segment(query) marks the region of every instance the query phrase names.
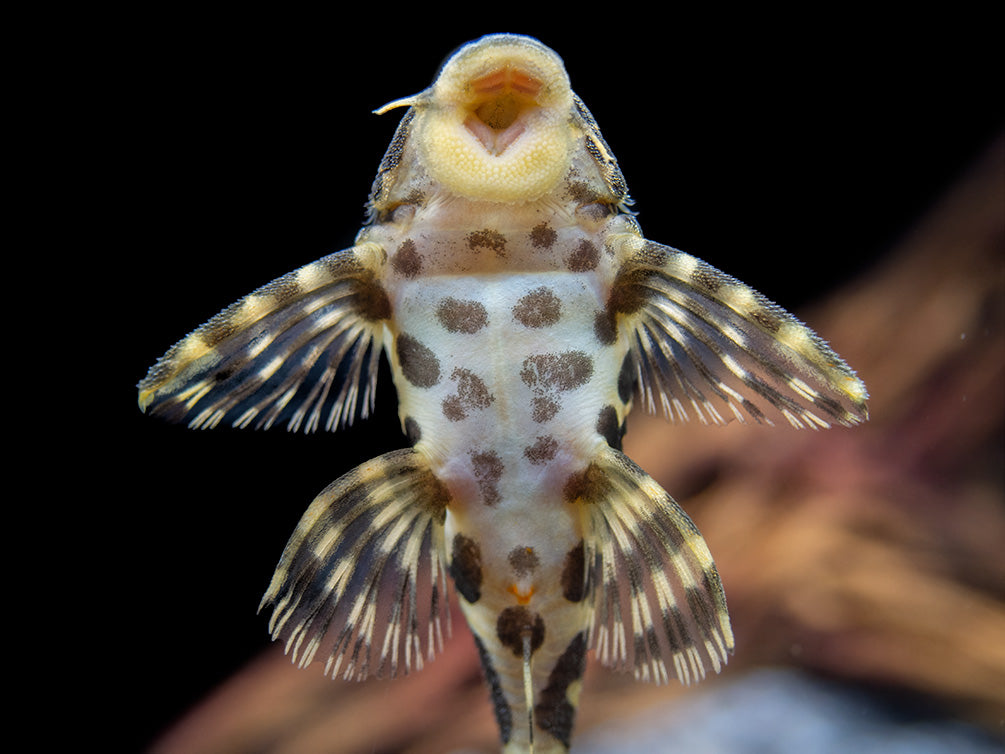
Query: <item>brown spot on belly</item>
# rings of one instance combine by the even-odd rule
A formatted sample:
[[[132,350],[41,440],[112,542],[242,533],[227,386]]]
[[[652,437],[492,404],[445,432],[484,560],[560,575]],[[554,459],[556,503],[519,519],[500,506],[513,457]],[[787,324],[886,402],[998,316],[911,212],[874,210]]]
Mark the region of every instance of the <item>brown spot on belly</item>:
[[[396,340],[396,352],[403,375],[409,382],[418,387],[428,388],[438,383],[440,379],[440,370],[439,361],[431,350],[416,339],[407,334],[401,333]]]
[[[494,401],[494,397],[487,387],[484,381],[471,371],[463,368],[456,368],[451,375],[451,379],[457,383],[457,391],[443,400],[442,409],[444,416],[451,421],[460,421],[466,418],[471,411],[487,408]]]
[[[532,547],[516,547],[508,554],[508,561],[514,572],[518,576],[525,576],[531,573],[537,569],[539,565],[539,559]]]
[[[524,451],[524,455],[533,465],[541,465],[545,464],[554,458],[558,448],[558,443],[556,439],[549,435],[537,437],[534,445],[526,447]]]
[[[522,380],[531,390],[534,396],[531,404],[533,421],[541,423],[550,421],[561,408],[557,398],[559,393],[571,390],[586,384],[593,375],[593,361],[588,355],[580,351],[571,351],[560,354],[540,354],[529,357],[524,360],[520,374]]]
[[[551,247],[557,239],[557,233],[547,223],[543,222],[531,229],[530,236],[530,240],[533,247],[547,249]]]
[[[409,279],[413,279],[421,272],[423,263],[423,258],[417,251],[415,242],[411,239],[407,239],[401,243],[391,259],[391,264],[394,270],[403,276]]]
[[[483,576],[482,571],[480,549],[476,542],[462,534],[458,533],[454,538],[449,569],[458,593],[469,603],[474,604],[481,598],[480,588]]]
[[[533,389],[546,390],[568,391],[586,384],[593,375],[593,361],[586,353],[579,351],[570,351],[559,354],[539,354],[525,358],[520,375],[523,382]]]
[[[561,578],[561,583],[563,591],[563,595],[568,601],[576,603],[581,601],[585,594],[585,571],[584,544],[581,540],[577,545],[568,552],[564,560]]]
[[[556,324],[561,316],[561,302],[554,292],[544,286],[522,296],[512,310],[514,318],[524,326],[530,328],[538,328],[550,326]]]
[[[478,251],[485,249],[495,252],[497,256],[504,257],[506,248],[506,237],[497,231],[489,229],[483,229],[469,234],[466,238],[469,248],[473,251]]]
[[[479,302],[471,300],[460,300],[452,298],[445,298],[440,301],[436,311],[437,318],[443,327],[449,332],[456,333],[472,334],[485,327],[488,321],[488,315],[484,306]]]
[[[490,506],[497,505],[501,498],[498,488],[498,482],[505,468],[500,456],[492,450],[483,452],[471,452],[472,467],[477,480],[484,504]]]
[[[585,632],[579,632],[556,663],[549,676],[547,684],[540,694],[540,699],[534,708],[536,725],[561,742],[565,747],[569,747],[576,709],[574,705],[569,699],[569,687],[584,675],[587,645]]]
[[[503,610],[498,617],[496,630],[500,642],[518,656],[523,656],[523,638],[525,634],[529,634],[531,652],[536,651],[543,643],[545,635],[545,625],[541,616],[523,606],[513,606]]]
[[[549,398],[539,398],[532,399],[532,411],[531,415],[533,420],[538,423],[544,423],[550,421],[557,413],[560,407],[558,403]]]
[[[588,240],[584,239],[579,244],[565,259],[566,265],[569,270],[573,272],[584,272],[595,269],[599,261],[600,255],[599,251],[593,243]]]

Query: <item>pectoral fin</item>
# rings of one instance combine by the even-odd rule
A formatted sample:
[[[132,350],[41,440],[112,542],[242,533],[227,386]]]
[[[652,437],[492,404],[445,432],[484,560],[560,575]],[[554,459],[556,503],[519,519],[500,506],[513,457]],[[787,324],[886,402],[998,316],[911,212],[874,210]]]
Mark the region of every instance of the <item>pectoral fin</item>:
[[[661,408],[666,417],[685,420],[692,411],[702,422],[723,423],[732,418],[770,423],[781,418],[796,427],[828,427],[832,421],[845,426],[859,423],[867,417],[866,388],[850,368],[816,334],[783,309],[739,281],[688,254],[633,236],[625,245],[626,259],[611,296],[611,314],[625,316],[632,327],[633,348],[642,403],[651,414]]]
[[[225,309],[171,348],[150,370],[138,386],[140,408],[176,421],[187,420],[192,427],[211,427],[226,419],[237,426],[269,427],[279,418],[287,419],[290,430],[314,431],[322,423],[329,430],[352,420],[360,396],[364,418],[372,405],[383,328],[381,321],[390,315],[390,302],[377,281],[383,253],[373,244],[355,247],[321,259],[273,281]]]
[[[274,639],[282,637],[295,662],[306,667],[320,651],[327,653],[326,674],[359,680],[374,675],[391,677],[418,668],[442,648],[442,626],[445,621],[448,627],[443,526],[449,495],[413,448],[388,453],[359,466],[328,487],[311,504],[288,543],[260,607],[272,606],[270,629]]]
[[[589,467],[571,480],[565,492],[570,501],[584,506],[587,592],[593,602],[593,619],[588,641],[603,664],[619,669],[632,669],[638,679],[665,683],[673,674],[685,684],[704,678],[708,664],[718,673],[733,648],[733,638],[722,585],[705,542],[688,516],[653,479],[619,451],[607,447]]]

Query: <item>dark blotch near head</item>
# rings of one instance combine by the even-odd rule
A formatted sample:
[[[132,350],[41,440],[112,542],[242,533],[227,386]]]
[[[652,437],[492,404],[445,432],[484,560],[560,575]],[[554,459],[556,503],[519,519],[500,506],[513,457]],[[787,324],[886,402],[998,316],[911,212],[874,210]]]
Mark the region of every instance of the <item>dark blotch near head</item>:
[[[580,243],[565,260],[568,269],[573,272],[585,272],[596,268],[600,257],[600,252],[593,243],[588,240],[584,239]]]
[[[535,651],[543,644],[545,633],[545,625],[542,617],[523,606],[513,606],[505,609],[501,612],[497,620],[497,635],[502,644],[518,656],[523,656],[523,638],[526,632],[530,634],[530,646],[531,652]]]
[[[547,249],[551,247],[557,239],[557,233],[546,223],[542,222],[531,230],[530,235],[530,240],[533,247]]]
[[[482,581],[482,574],[480,549],[475,541],[458,533],[453,540],[451,561],[449,570],[458,592],[467,602],[474,604],[481,598],[480,588]]]
[[[423,258],[417,251],[415,242],[410,239],[406,239],[399,247],[391,259],[391,264],[394,270],[403,276],[410,279],[414,278],[420,273],[422,268]]]
[[[505,257],[506,241],[505,237],[497,231],[490,229],[483,229],[469,234],[466,238],[468,246],[471,250],[476,251],[483,249],[487,249],[495,252],[497,256]]]

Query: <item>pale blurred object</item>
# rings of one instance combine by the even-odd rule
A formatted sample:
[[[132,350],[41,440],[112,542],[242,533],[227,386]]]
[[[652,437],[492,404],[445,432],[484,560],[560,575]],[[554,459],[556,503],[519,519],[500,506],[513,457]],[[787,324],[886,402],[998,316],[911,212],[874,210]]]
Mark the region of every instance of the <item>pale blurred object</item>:
[[[645,719],[646,712],[673,699],[699,706],[747,680],[752,667],[783,665],[815,671],[844,682],[870,684],[919,696],[941,714],[977,725],[993,736],[1005,736],[1005,486],[1003,480],[1005,393],[1005,141],[999,140],[982,161],[897,249],[862,278],[801,315],[859,371],[871,393],[869,424],[817,432],[764,427],[673,425],[633,412],[624,449],[690,511],[713,552],[726,588],[738,649],[722,677],[690,690],[641,684],[591,665],[583,689],[577,730],[587,752],[597,726]],[[227,683],[162,738],[153,749],[160,754],[238,752],[299,753],[497,751],[496,733],[471,638],[459,624],[445,654],[421,672],[398,681],[355,684],[327,680],[318,668],[297,671],[276,650]],[[786,751],[781,730],[775,747],[759,751]],[[866,753],[852,738],[844,744]],[[723,720],[735,714],[723,705]]]

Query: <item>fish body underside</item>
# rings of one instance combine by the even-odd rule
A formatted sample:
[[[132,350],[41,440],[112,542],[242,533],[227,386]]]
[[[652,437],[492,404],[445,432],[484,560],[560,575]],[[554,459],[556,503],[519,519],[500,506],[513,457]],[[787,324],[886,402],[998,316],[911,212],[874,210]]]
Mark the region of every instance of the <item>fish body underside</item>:
[[[478,647],[505,751],[567,751],[587,652],[644,680],[692,682],[723,666],[734,645],[723,589],[705,541],[677,503],[620,450],[632,403],[677,420],[784,422],[797,426],[852,425],[866,418],[864,385],[814,333],[760,294],[688,254],[645,240],[632,214],[625,181],[589,111],[572,92],[560,58],[533,38],[496,34],[471,43],[450,57],[430,89],[382,108],[409,107],[373,182],[369,221],[353,247],[290,273],[233,304],[168,351],[140,384],[140,407],[196,427],[285,425],[294,430],[336,429],[371,408],[379,354],[386,351],[397,388],[400,420],[412,447],[380,456],[342,476],[315,499],[290,539],[261,605],[273,608],[270,629],[301,666],[322,658],[327,673],[353,679],[420,669],[443,645],[448,573]]]

